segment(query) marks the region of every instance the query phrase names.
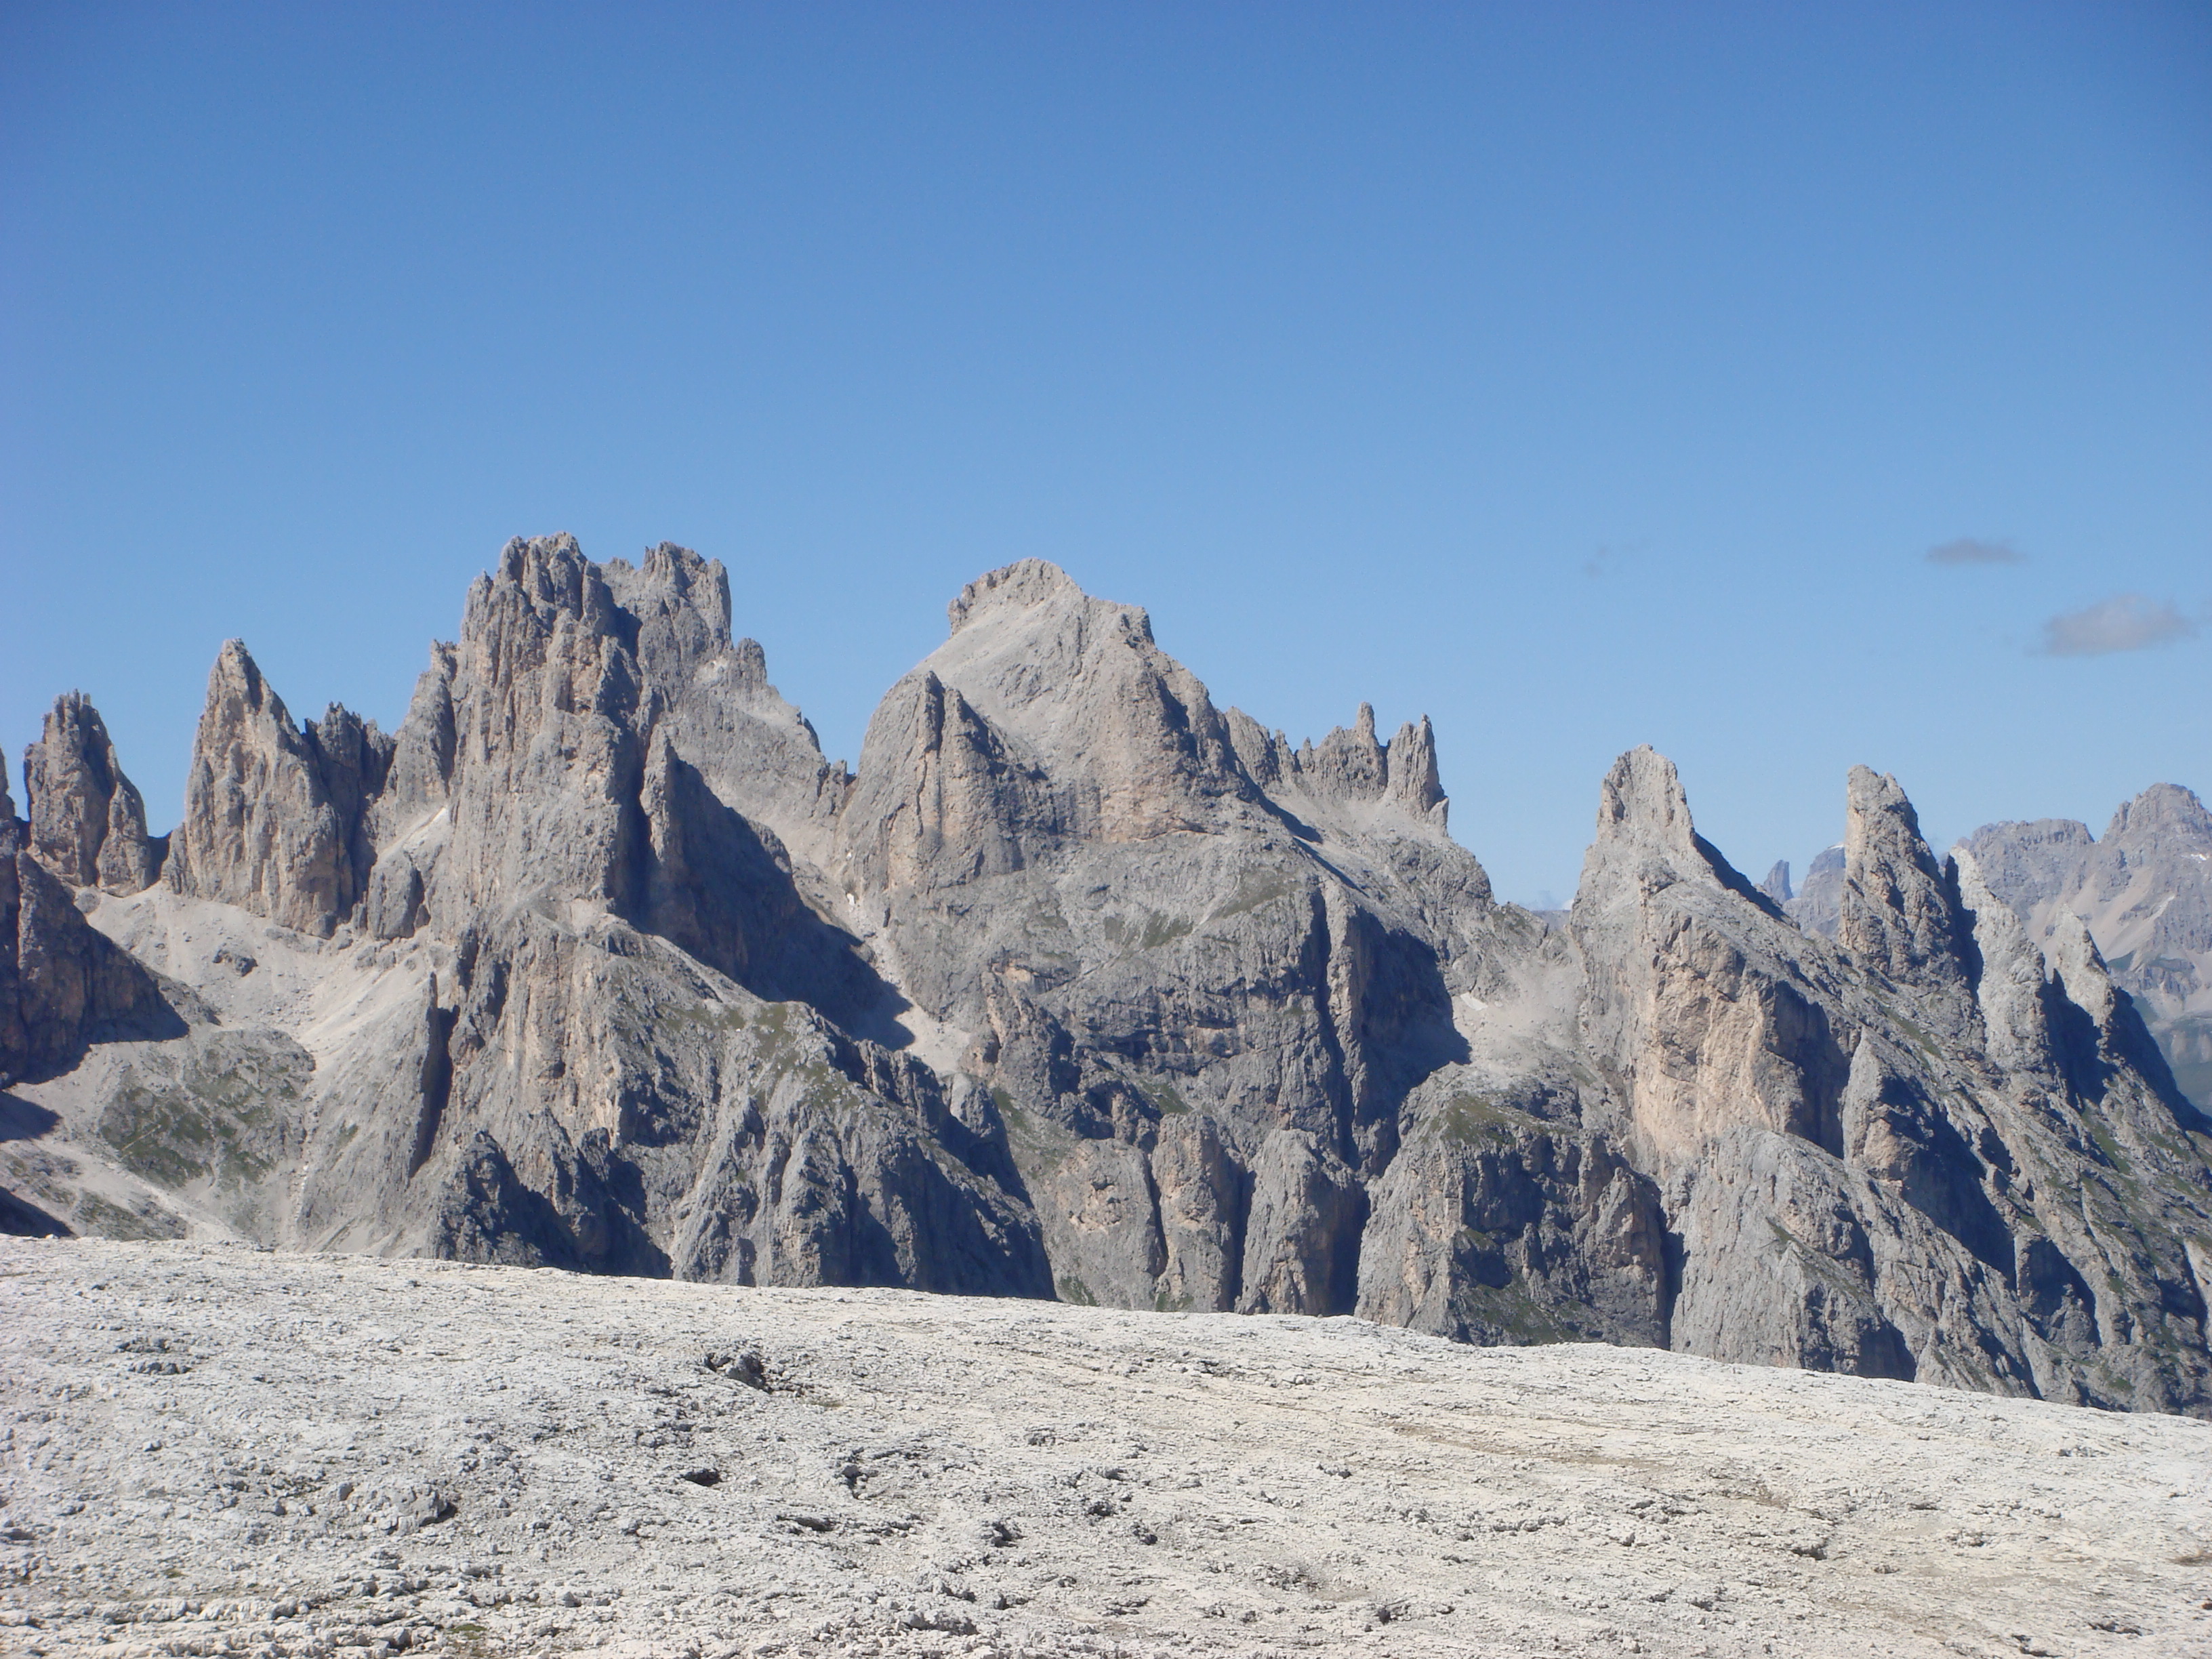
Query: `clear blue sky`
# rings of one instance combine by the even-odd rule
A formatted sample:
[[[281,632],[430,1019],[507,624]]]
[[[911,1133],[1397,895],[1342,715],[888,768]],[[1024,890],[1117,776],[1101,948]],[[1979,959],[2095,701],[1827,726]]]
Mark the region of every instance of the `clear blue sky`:
[[[510,534],[572,530],[603,559],[673,538],[730,565],[738,629],[764,642],[773,678],[848,758],[882,690],[943,636],[945,601],[976,573],[1029,554],[1059,561],[1094,592],[1150,607],[1158,638],[1231,702],[1298,738],[1352,718],[1435,718],[1455,828],[1510,897],[1571,893],[1605,766],[1646,740],[1681,764],[1701,828],[1753,876],[1835,839],[1850,763],[1896,772],[1942,837],[2002,817],[2105,817],[2153,780],[2212,785],[2212,8],[2192,3],[1920,4],[91,5],[13,0],[0,10],[0,729],[12,765],[55,693],[81,686],[100,705],[160,828],[173,821],[207,669],[222,639],[241,635],[301,719],[335,699],[394,724],[432,638],[454,635],[466,583]]]

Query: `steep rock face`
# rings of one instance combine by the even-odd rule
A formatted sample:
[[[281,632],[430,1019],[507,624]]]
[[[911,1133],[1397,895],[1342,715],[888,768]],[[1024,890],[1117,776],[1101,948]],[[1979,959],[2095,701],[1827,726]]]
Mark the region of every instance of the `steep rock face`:
[[[143,966],[87,923],[70,890],[28,848],[28,825],[14,817],[5,792],[0,792],[0,1086],[66,1070],[82,1058],[88,1042],[104,1035],[160,1038],[182,1030],[152,977]]]
[[[1572,911],[1572,927],[1587,967],[1583,1026],[1598,1054],[1619,1074],[1633,1079],[1627,1119],[1645,1167],[1676,1164],[1724,1127],[1749,1124],[1833,1146],[1834,1105],[1844,1060],[1822,1011],[1750,945],[1741,925],[1756,917],[1771,945],[1788,938],[1771,902],[1755,892],[1694,830],[1684,793],[1672,763],[1645,748],[1621,757],[1602,785],[1596,832]]]
[[[1936,864],[1892,781],[1856,771],[1848,790],[1844,949],[1793,927],[1695,834],[1672,766],[1641,750],[1623,758],[1607,781],[1573,924],[1589,975],[1583,1026],[1617,1091],[1639,1164],[1660,1183],[1674,1261],[1668,1330],[1673,1346],[1725,1358],[1786,1362],[2111,1404],[2203,1409],[2209,1398],[2203,1302],[2190,1251],[2206,1227],[2204,1145],[2134,1059],[2142,1048],[2085,937],[2044,959],[1979,873]]]
[[[1611,1137],[1580,1125],[1577,1094],[1564,1078],[1501,1088],[1453,1067],[1418,1091],[1402,1151],[1370,1195],[1371,1216],[1360,1260],[1361,1316],[1486,1345],[1589,1340],[1662,1347],[1667,1343],[1665,1226],[1656,1186],[1625,1159]]]
[[[806,1003],[852,1017],[883,994],[851,940],[810,908],[777,836],[716,793],[714,779],[743,778],[750,800],[789,804],[831,775],[811,740],[781,728],[787,776],[759,776],[763,745],[733,741],[775,713],[757,653],[731,644],[724,573],[683,549],[657,548],[640,568],[588,562],[570,538],[514,543],[471,593],[459,644],[437,647],[398,737],[346,769],[362,804],[343,815],[378,840],[360,912],[373,938],[411,940],[418,987],[319,1073],[289,1224],[301,1239],[331,1244],[755,1283],[886,1283],[975,1292],[1049,1293],[1036,1221],[1009,1182],[1003,1133],[987,1101],[956,1115],[931,1073],[832,1026]],[[736,678],[739,715],[701,714]],[[332,730],[322,755],[363,753]]]
[[[764,653],[753,639],[732,639],[730,584],[722,566],[667,543],[648,551],[635,569],[623,560],[610,561],[603,568],[616,599],[638,620],[637,654],[647,678],[659,690],[666,706],[661,718],[676,748],[698,769],[718,799],[778,838],[809,865],[826,864],[830,836],[851,781],[843,766],[825,762],[814,729],[769,683]]]
[[[2057,942],[2072,918],[2087,927],[2118,983],[2136,1003],[2181,1089],[2201,1109],[2212,1109],[2212,815],[2192,792],[2160,783],[2118,809],[2101,840],[2076,821],[2052,820],[1986,826],[1964,843],[1984,869],[1990,886],[2016,910],[2035,939]]]
[[[1352,729],[1298,750],[1212,702],[1202,684],[1158,647],[1143,611],[1090,598],[1055,567],[1030,560],[973,582],[951,606],[949,641],[888,694],[871,726],[838,838],[837,885],[902,990],[937,1028],[968,1036],[962,1063],[999,1097],[1065,1294],[1121,1304],[1347,1312],[1356,1302],[1365,1181],[1395,1152],[1398,1103],[1427,1072],[1464,1050],[1451,1024],[1449,975],[1491,908],[1480,866],[1449,841],[1426,721],[1381,744],[1369,709]]]
[[[185,1211],[269,1242],[762,1284],[875,1283],[1164,1309],[1358,1314],[1481,1343],[1595,1339],[2113,1405],[2212,1411],[2204,1329],[2211,1146],[2075,909],[2030,921],[1999,898],[2021,859],[1934,856],[1895,781],[1861,769],[1848,781],[1845,841],[1792,898],[1786,872],[1755,889],[1698,834],[1674,768],[1646,749],[1611,769],[1576,904],[1561,926],[1494,900],[1480,864],[1450,840],[1428,722],[1381,738],[1373,712],[1299,745],[1213,701],[1133,608],[1094,599],[1038,561],[988,574],[954,601],[947,641],[886,695],[851,777],[769,684],[759,647],[732,636],[727,574],[678,547],[601,566],[557,537],[509,544],[430,661],[392,738],[338,708],[301,730],[235,645],[216,665],[185,825],[164,884],[131,896],[70,890],[26,854],[8,866],[15,957],[0,952],[0,1038],[30,1054],[22,1009],[80,983],[33,1103]],[[110,937],[179,988],[166,1038],[100,992]],[[2159,797],[2107,837],[2134,880],[2143,846],[2188,832],[2185,804]]]
[[[1858,765],[1848,775],[1845,866],[1834,939],[1862,963],[1898,983],[1927,992],[1930,1005],[1949,1011],[1958,1006],[1970,975],[1955,871],[1936,861],[1920,835],[1917,815],[1895,779]]]
[[[240,640],[224,645],[210,675],[187,781],[184,818],[173,836],[164,874],[179,894],[230,903],[308,933],[327,938],[352,909],[366,877],[360,818],[370,781],[381,784],[383,745],[369,726],[335,707],[323,722],[302,733]]]
[[[158,875],[165,845],[148,836],[143,799],[123,771],[100,713],[82,693],[72,691],[59,697],[46,718],[41,739],[26,749],[24,766],[29,851],[61,880],[76,887],[95,886],[122,895],[147,888]]]

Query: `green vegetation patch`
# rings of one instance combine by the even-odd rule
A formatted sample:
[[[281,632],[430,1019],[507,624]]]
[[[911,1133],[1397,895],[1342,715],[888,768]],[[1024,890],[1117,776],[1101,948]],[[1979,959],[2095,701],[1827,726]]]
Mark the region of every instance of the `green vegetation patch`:
[[[1275,870],[1240,871],[1237,888],[1231,896],[1212,913],[1216,919],[1243,915],[1291,895],[1297,886],[1285,873]]]
[[[1470,1331],[1479,1334],[1492,1334],[1511,1344],[1530,1346],[1590,1340],[1591,1334],[1562,1316],[1562,1310],[1530,1294],[1524,1281],[1516,1277],[1500,1287],[1466,1281],[1455,1287],[1451,1297],[1452,1311]]]
[[[1188,1115],[1192,1109],[1172,1085],[1165,1083],[1156,1083],[1141,1090],[1159,1113],[1164,1115]]]
[[[1040,1121],[1014,1102],[1003,1089],[994,1086],[989,1091],[1008,1131],[1008,1145],[1018,1169],[1025,1179],[1038,1179],[1048,1175],[1063,1163],[1074,1148],[1076,1136],[1048,1121]]]
[[[95,1194],[86,1194],[71,1220],[77,1231],[115,1240],[133,1242],[174,1239],[184,1237],[188,1230],[183,1220],[166,1212],[141,1212],[125,1208]]]
[[[261,1181],[275,1168],[314,1065],[310,1054],[282,1033],[222,1031],[190,1049],[173,1078],[129,1068],[99,1117],[96,1132],[116,1151],[122,1165],[145,1179],[173,1188],[210,1178],[223,1188]]]
[[[1455,1094],[1436,1117],[1438,1133],[1446,1139],[1463,1145],[1498,1139],[1501,1133],[1547,1127],[1542,1121],[1495,1096],[1485,1094]]]
[[[1158,949],[1189,935],[1194,925],[1188,920],[1172,918],[1160,913],[1145,912],[1140,925],[1120,915],[1106,917],[1102,929],[1109,943],[1118,948],[1141,950]]]
[[[696,1030],[724,1034],[745,1028],[750,1022],[745,1009],[721,1001],[708,1001],[688,1006],[679,1006],[661,1011],[657,1017],[658,1026],[678,1032]]]

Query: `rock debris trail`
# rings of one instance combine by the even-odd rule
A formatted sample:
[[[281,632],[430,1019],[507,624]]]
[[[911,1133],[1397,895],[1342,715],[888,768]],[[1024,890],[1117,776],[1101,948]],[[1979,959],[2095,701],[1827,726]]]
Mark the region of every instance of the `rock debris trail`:
[[[1166,1315],[877,1291],[752,1289],[201,1245],[0,1240],[0,1403],[6,1412],[0,1653],[868,1655],[2130,1654],[2212,1654],[2212,1425],[1595,1346],[1485,1351],[1348,1319]]]

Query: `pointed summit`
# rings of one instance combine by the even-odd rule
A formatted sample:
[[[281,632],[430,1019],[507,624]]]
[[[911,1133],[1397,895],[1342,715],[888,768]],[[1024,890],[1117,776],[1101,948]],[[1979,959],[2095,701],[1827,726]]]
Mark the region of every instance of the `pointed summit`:
[[[2212,854],[2212,814],[2193,791],[2171,783],[2156,783],[2117,809],[2103,839],[2124,848],[2155,846],[2164,854],[2188,851]]]
[[[990,572],[967,584],[946,608],[951,632],[957,635],[969,623],[995,611],[1025,609],[1054,603],[1084,604],[1089,598],[1065,570],[1047,561],[1030,557]],[[1146,637],[1150,638],[1148,620],[1143,623]],[[1133,614],[1141,620],[1145,614],[1138,610]]]
[[[96,886],[117,894],[137,893],[151,884],[159,872],[162,845],[147,836],[143,799],[123,770],[99,712],[82,693],[73,691],[58,697],[46,718],[41,740],[26,749],[24,768],[31,852],[61,880],[76,887]]]
[[[1226,723],[1197,678],[1158,647],[1144,611],[1088,596],[1054,565],[1028,559],[971,581],[949,607],[951,636],[884,696],[864,742],[854,808],[848,811],[845,858],[875,870],[886,868],[863,843],[914,801],[934,813],[933,754],[916,732],[957,729],[975,763],[964,775],[998,780],[945,819],[965,827],[911,870],[915,880],[955,880],[999,861],[983,843],[1004,846],[1018,862],[1038,849],[1074,840],[1135,842],[1206,829],[1252,790],[1232,748]]]
[[[1690,859],[1697,858],[1694,830],[1682,786],[1674,763],[1647,745],[1641,745],[1620,756],[1602,781],[1595,830],[1598,846],[1632,844]]]
[[[184,817],[174,835],[165,872],[170,885],[182,894],[232,903],[310,934],[329,937],[359,896],[359,878],[349,853],[353,828],[333,805],[316,744],[295,725],[280,697],[268,686],[242,640],[226,641],[212,669],[187,781]]]
[[[1938,863],[1922,836],[1914,808],[1894,777],[1855,765],[1848,776],[1844,878],[1836,940],[1893,981],[1963,993],[1970,978],[1964,954],[1968,925],[1963,921],[1955,866]]]
[[[1389,744],[1387,752],[1389,793],[1404,810],[1418,817],[1433,816],[1441,828],[1447,800],[1440,781],[1434,733],[1428,716],[1424,713],[1416,723],[1404,724]]]

